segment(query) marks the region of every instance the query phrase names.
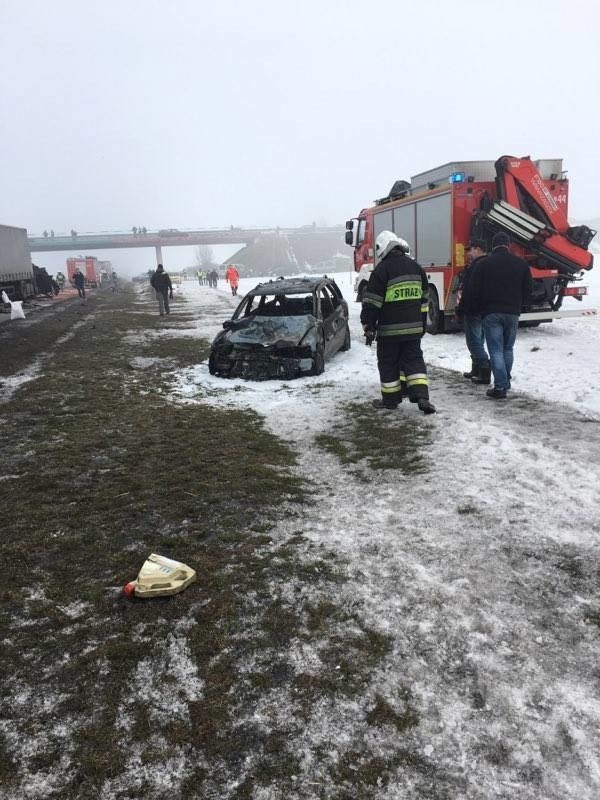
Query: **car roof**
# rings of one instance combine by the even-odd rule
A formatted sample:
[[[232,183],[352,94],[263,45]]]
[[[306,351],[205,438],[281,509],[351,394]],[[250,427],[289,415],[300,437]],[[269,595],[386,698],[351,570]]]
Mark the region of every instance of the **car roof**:
[[[336,282],[326,276],[307,276],[305,277],[282,278],[259,284],[247,294],[251,295],[290,294],[303,294],[314,291],[321,285],[330,285]]]

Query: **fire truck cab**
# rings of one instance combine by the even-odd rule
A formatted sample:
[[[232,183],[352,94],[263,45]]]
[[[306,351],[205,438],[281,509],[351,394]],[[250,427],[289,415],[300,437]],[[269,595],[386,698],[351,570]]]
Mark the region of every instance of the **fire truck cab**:
[[[504,156],[496,161],[452,162],[412,177],[410,181],[396,181],[387,195],[346,223],[346,243],[354,247],[355,289],[360,302],[374,264],[374,241],[382,230],[391,230],[409,243],[412,257],[426,270],[429,284],[428,332],[433,333],[455,330],[459,327],[454,315],[459,289],[459,276],[466,265],[466,247],[470,238],[483,239],[490,249],[492,236],[499,230],[507,231],[512,241],[511,249],[530,263],[534,285],[533,294],[523,309],[521,320],[532,326],[556,317],[565,296],[581,301],[587,291],[586,287],[573,285],[581,280],[583,270],[592,269],[593,259],[587,248],[595,233],[585,226],[571,227],[567,220],[568,181],[562,167],[562,159],[546,159],[533,162],[529,157],[518,158]],[[597,311],[572,309],[560,312],[560,316],[576,316]]]

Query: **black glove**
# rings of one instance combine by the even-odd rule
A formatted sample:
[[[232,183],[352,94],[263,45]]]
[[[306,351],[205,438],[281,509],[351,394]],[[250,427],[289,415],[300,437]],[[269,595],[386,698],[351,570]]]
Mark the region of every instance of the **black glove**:
[[[172,290],[169,295],[169,299],[171,300],[173,299],[173,295]]]
[[[372,344],[374,340],[376,335],[374,331],[370,329],[366,329],[364,330],[365,340],[365,344],[370,347]]]

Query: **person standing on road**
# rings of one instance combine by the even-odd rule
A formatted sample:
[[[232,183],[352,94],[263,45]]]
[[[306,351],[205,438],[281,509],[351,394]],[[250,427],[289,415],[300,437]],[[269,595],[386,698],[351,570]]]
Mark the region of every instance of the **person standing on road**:
[[[376,264],[363,297],[361,321],[367,339],[377,336],[377,358],[380,377],[382,398],[372,402],[376,408],[396,409],[402,400],[402,388],[401,373],[405,374],[407,391],[410,402],[417,403],[420,410],[427,414],[435,413],[436,409],[429,400],[428,379],[420,341],[425,332],[428,306],[428,283],[426,274],[417,262],[410,258],[408,244],[390,231],[382,231],[377,237],[375,245]]]
[[[529,264],[523,259],[514,255],[509,251],[510,239],[506,233],[500,232],[495,234],[492,240],[492,253],[479,261],[470,281],[471,293],[471,309],[483,317],[483,328],[490,358],[494,381],[494,387],[486,391],[487,396],[493,399],[505,399],[511,386],[511,375],[514,358],[513,349],[517,334],[519,318],[524,302],[528,300],[531,294],[533,284]]]
[[[225,279],[230,285],[231,291],[233,296],[237,295],[238,288],[239,282],[239,273],[234,264],[230,264],[227,269],[225,275]]]
[[[172,284],[169,275],[165,272],[162,264],[158,264],[157,269],[152,276],[150,282],[155,291],[159,306],[159,315],[170,314],[169,299],[173,298]]]
[[[73,277],[73,282],[78,292],[79,297],[82,298],[84,305],[86,303],[85,284],[85,280],[84,276],[79,267],[76,267]]]
[[[471,239],[467,246],[467,254],[468,264],[461,274],[459,288],[460,298],[455,310],[457,321],[462,322],[465,334],[466,343],[471,357],[471,371],[463,373],[463,377],[470,379],[474,382],[489,385],[491,380],[491,373],[489,356],[485,349],[485,340],[481,315],[471,312],[470,282],[476,266],[486,255],[485,241],[478,239]]]

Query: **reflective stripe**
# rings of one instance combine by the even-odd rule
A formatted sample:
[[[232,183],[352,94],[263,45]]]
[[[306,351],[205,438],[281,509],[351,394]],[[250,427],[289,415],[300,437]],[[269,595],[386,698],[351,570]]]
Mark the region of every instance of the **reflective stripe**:
[[[421,313],[427,313],[429,304],[428,303],[424,303],[426,304],[421,305]]]
[[[396,381],[386,382],[382,382],[381,385],[383,387],[390,388],[395,387],[399,385],[399,380],[394,380]]]
[[[408,379],[407,383],[409,387],[420,385],[428,386],[428,380],[425,376],[425,378],[414,379]]]
[[[381,308],[384,301],[384,297],[369,291],[365,291],[363,295],[363,303],[369,303],[376,306],[377,308]]]
[[[401,391],[401,387],[399,384],[393,387],[387,387],[383,384],[381,384],[381,390],[382,394],[388,394],[397,393]]]
[[[385,302],[412,301],[416,300],[421,301],[423,297],[422,285],[420,281],[402,281],[404,282],[393,285],[387,287],[385,297]]]
[[[423,335],[423,328],[421,324],[417,327],[405,328],[400,328],[397,326],[383,326],[378,329],[378,337],[386,337],[408,335]]]
[[[421,378],[427,378],[427,374],[425,373],[415,373],[411,374],[406,376],[406,377],[408,381]]]
[[[422,279],[420,274],[409,274],[407,275],[401,275],[390,279],[387,284],[388,287],[406,282],[417,283],[421,286],[421,281]]]

